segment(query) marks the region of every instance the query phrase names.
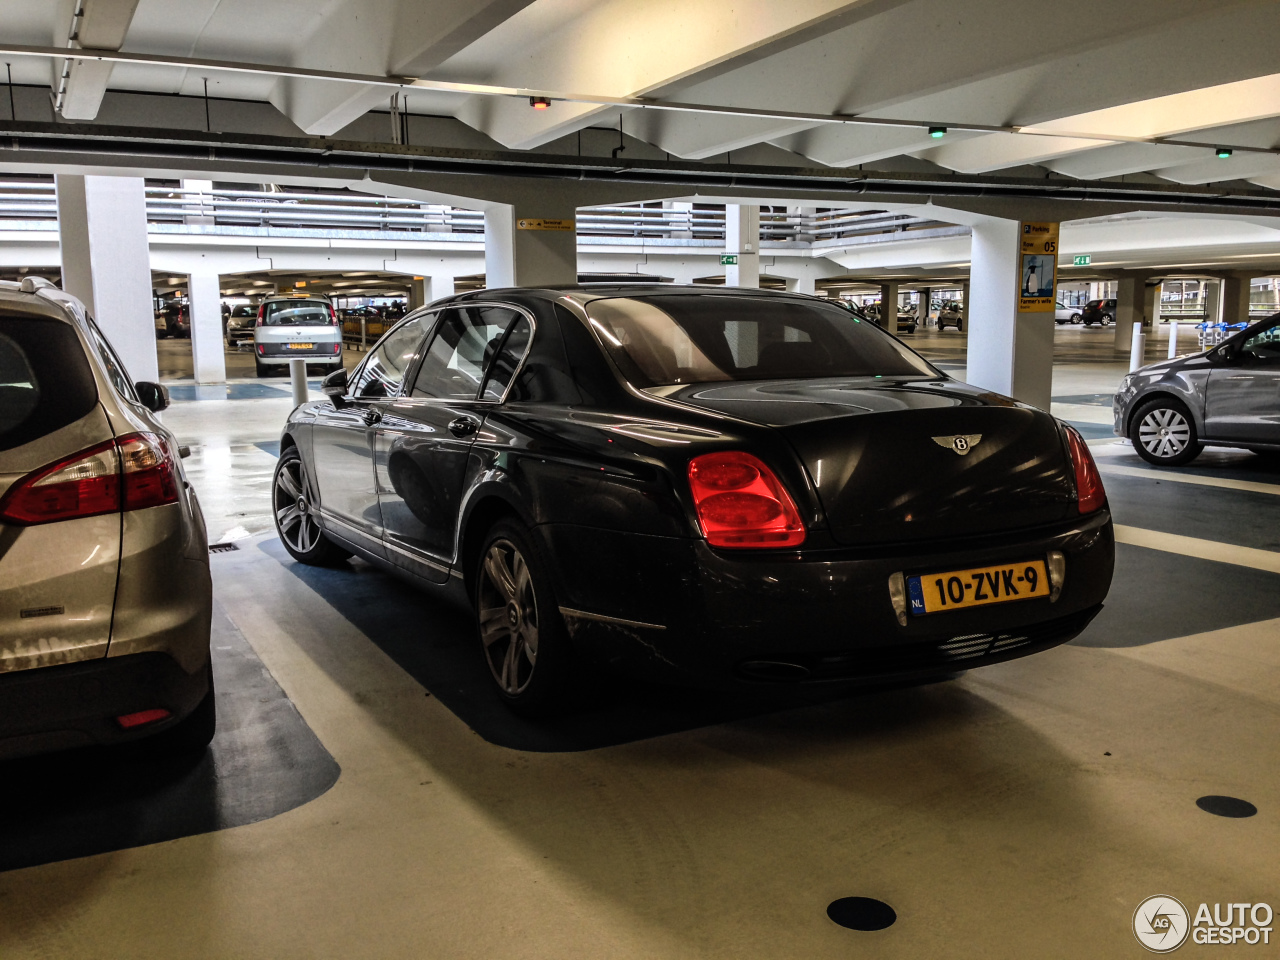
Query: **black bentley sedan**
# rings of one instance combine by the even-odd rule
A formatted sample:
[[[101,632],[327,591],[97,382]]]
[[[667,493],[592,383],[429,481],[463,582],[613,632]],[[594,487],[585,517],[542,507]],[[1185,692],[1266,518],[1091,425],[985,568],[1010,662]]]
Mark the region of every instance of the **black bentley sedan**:
[[[324,381],[327,400],[298,406],[285,427],[272,495],[280,538],[292,556],[305,563],[333,563],[354,555],[456,598],[475,612],[479,646],[502,697],[520,713],[558,710],[594,665],[690,683],[730,687],[787,682],[875,682],[929,678],[1042,650],[1075,637],[1099,611],[1112,579],[1113,527],[1098,472],[1080,435],[1041,410],[950,379],[886,331],[818,298],[756,290],[658,285],[586,285],[572,288],[485,290],[453,297],[412,313],[390,330],[351,374],[337,370]]]

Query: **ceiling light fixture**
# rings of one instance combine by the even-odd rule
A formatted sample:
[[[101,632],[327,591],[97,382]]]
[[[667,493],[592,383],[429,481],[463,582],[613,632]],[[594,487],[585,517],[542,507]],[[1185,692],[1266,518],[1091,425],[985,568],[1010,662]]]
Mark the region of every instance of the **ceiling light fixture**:
[[[529,103],[532,108],[536,110],[545,110],[549,108],[551,104],[550,98],[534,96],[529,98]]]
[[[931,126],[928,131],[931,138],[938,139],[943,137],[947,131],[947,127],[943,126]]]
[[[1231,148],[1225,147],[1216,147],[1216,156],[1220,159],[1226,159],[1231,157],[1233,152]]]

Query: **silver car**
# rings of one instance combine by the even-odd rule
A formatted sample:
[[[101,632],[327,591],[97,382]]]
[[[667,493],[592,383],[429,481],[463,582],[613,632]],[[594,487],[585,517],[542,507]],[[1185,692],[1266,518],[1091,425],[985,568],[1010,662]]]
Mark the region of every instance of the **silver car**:
[[[331,302],[325,297],[318,295],[292,296],[267,298],[259,307],[253,334],[257,377],[264,377],[270,374],[273,367],[286,368],[291,360],[304,359],[308,365],[323,366],[325,374],[342,365],[342,330]]]
[[[1115,434],[1131,439],[1138,455],[1155,465],[1178,466],[1192,461],[1207,443],[1251,449],[1261,453],[1280,451],[1280,314],[1252,325],[1209,351],[1145,366],[1125,377],[1113,401]]]
[[[0,758],[153,737],[152,744],[178,750],[202,749],[211,739],[216,722],[210,656],[211,587],[205,521],[181,467],[179,444],[154,414],[168,406],[167,392],[157,383],[131,382],[112,348],[78,300],[42,281],[27,279],[21,285],[0,281]]]

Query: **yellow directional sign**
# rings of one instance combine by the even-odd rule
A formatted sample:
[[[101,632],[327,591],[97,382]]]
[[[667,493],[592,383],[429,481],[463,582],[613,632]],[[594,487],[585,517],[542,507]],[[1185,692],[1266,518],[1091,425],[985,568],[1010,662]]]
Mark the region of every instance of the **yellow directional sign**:
[[[537,219],[525,218],[517,220],[517,229],[522,230],[565,231],[573,231],[577,228],[574,219]]]
[[[1024,222],[1020,224],[1019,299],[1019,312],[1052,312],[1055,308],[1057,258],[1059,243],[1059,224],[1055,222]]]

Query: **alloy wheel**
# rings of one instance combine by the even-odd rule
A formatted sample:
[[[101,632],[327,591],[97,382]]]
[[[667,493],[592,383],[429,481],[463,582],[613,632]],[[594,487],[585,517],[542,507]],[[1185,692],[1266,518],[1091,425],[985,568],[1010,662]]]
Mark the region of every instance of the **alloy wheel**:
[[[539,617],[534,587],[527,562],[517,547],[510,540],[498,539],[491,544],[482,564],[478,598],[480,636],[490,670],[503,692],[509,696],[516,696],[525,690],[532,679],[537,660],[539,641]]]
[[[1190,443],[1191,427],[1187,420],[1178,410],[1168,407],[1160,407],[1150,411],[1142,420],[1139,426],[1139,441],[1147,452],[1160,459],[1172,459],[1183,453]]]
[[[308,493],[309,487],[302,459],[295,456],[282,463],[276,475],[273,502],[278,532],[282,540],[294,551],[301,554],[307,554],[317,545],[321,536],[320,528],[313,515]]]

